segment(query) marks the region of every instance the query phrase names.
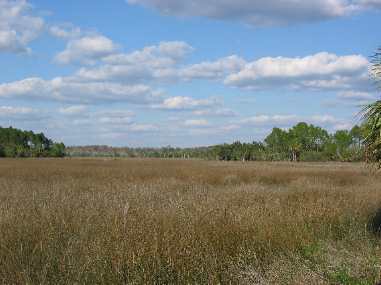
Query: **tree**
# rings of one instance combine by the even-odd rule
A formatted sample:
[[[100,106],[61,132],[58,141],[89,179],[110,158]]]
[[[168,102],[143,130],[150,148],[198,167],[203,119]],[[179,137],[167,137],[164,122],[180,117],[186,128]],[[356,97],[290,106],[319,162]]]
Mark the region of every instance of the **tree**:
[[[366,127],[366,136],[364,142],[366,149],[367,162],[373,162],[377,164],[380,169],[381,167],[381,99],[375,102],[366,106],[363,110],[363,115],[364,123]],[[380,47],[373,57],[371,71],[371,77],[375,80],[376,84],[380,87],[381,79],[381,49]]]
[[[273,128],[272,132],[265,138],[265,142],[268,148],[269,148],[274,152],[280,153],[285,152],[287,152],[288,149],[289,139],[287,132],[279,128]]]
[[[37,157],[56,156],[60,157],[64,155],[65,150],[65,146],[62,144],[56,144],[51,140],[50,140],[42,133],[36,134],[30,131],[24,131],[16,129],[11,127],[7,128],[0,128],[0,156],[11,157]]]
[[[345,161],[350,160],[349,156],[349,149],[352,144],[353,144],[353,138],[351,134],[348,130],[337,130],[333,137],[336,147],[337,156],[338,156],[340,160]]]
[[[51,148],[49,152],[50,156],[55,157],[64,157],[65,155],[65,145],[62,143],[54,143]]]
[[[366,131],[367,133],[364,142],[366,148],[367,158],[367,162],[376,162],[380,167],[381,165],[381,106],[381,100],[380,100],[368,105],[364,109],[364,113],[363,117],[366,125]]]
[[[356,125],[351,129],[350,133],[353,138],[354,142],[355,141],[358,148],[361,148],[362,142],[364,138],[363,134],[363,130],[360,126]]]

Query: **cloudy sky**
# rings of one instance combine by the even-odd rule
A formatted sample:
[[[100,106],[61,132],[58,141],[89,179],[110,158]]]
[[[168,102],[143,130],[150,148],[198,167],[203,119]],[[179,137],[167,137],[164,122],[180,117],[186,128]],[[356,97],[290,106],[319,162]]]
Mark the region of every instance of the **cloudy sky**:
[[[369,58],[381,42],[381,0],[168,0],[68,0],[62,1],[40,0],[0,0],[0,125],[44,132],[48,136],[70,145],[103,144],[118,146],[185,146],[208,145],[224,142],[262,140],[274,126],[286,128],[302,120],[324,127],[332,131],[349,127],[358,122],[358,107],[379,97],[368,75]]]

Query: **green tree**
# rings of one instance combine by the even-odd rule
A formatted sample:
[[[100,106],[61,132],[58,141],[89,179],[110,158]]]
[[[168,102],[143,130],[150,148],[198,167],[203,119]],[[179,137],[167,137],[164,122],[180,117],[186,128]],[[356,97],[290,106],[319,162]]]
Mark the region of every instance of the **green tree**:
[[[366,106],[363,110],[363,118],[366,131],[366,135],[364,141],[366,149],[367,159],[368,162],[373,162],[377,163],[380,168],[381,166],[381,99],[375,102]],[[373,57],[371,71],[371,76],[380,87],[381,79],[381,49],[380,47]]]
[[[273,128],[272,132],[266,137],[264,141],[265,141],[267,147],[271,149],[272,152],[278,153],[287,152],[288,150],[289,141],[289,137],[287,132],[279,128]]]
[[[4,149],[2,145],[0,145],[0,157],[4,157],[5,156]]]
[[[362,144],[364,137],[363,133],[363,129],[360,126],[356,125],[351,129],[350,133],[357,146],[358,147],[360,148]]]
[[[368,162],[377,162],[381,166],[380,161],[381,163],[381,100],[380,100],[368,105],[364,110],[364,119],[366,127],[367,133],[364,142],[366,148],[367,158]]]
[[[16,129],[11,127],[7,128],[0,128],[0,147],[1,151],[0,156],[13,157],[27,157],[32,156],[36,157],[45,156],[60,156],[64,155],[65,146],[61,144],[54,145],[53,141],[48,139],[43,133],[36,134],[30,131],[24,131]]]
[[[64,157],[65,155],[65,145],[62,143],[54,143],[50,149],[49,152],[50,156],[55,157]]]

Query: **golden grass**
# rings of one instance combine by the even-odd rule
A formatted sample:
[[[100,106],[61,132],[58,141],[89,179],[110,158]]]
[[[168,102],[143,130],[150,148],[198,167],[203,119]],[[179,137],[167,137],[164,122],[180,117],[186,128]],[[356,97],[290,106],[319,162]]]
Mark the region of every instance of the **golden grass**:
[[[360,164],[227,163],[217,162],[169,160],[48,159],[32,160],[0,160],[0,283],[5,284],[243,284],[375,284],[379,279],[381,255],[380,249],[381,241],[370,223],[381,207],[381,178],[371,174]]]

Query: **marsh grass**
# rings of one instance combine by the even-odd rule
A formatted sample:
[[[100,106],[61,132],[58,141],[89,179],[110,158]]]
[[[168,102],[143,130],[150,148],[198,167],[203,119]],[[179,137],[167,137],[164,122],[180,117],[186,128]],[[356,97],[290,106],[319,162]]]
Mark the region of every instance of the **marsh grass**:
[[[169,160],[46,159],[42,160],[0,160],[0,282],[4,284],[242,284],[375,284],[379,279],[381,255],[379,235],[371,228],[381,209],[381,179],[358,164],[221,163],[216,162]]]

